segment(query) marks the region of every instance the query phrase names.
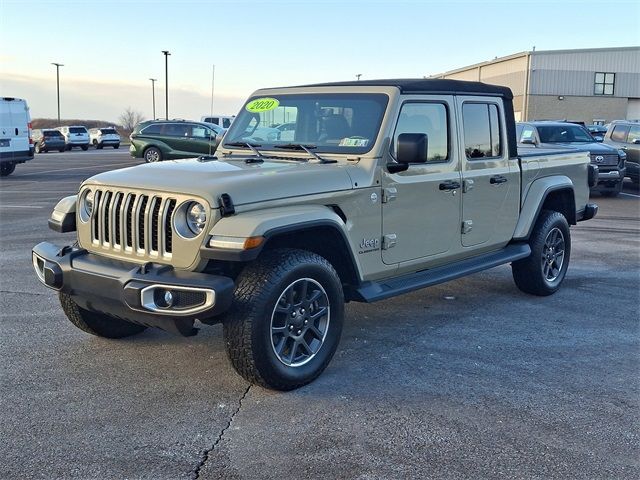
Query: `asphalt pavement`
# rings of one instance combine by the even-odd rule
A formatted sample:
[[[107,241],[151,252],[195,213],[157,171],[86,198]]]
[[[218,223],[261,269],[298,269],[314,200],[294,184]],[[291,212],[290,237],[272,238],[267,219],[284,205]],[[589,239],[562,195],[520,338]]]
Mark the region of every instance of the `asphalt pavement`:
[[[225,356],[221,326],[204,327],[196,337],[182,338],[154,329],[126,340],[112,341],[89,336],[71,325],[61,311],[55,293],[39,284],[31,266],[31,247],[42,240],[71,244],[74,234],[57,234],[47,228],[47,217],[59,198],[75,193],[83,179],[102,171],[136,165],[125,149],[41,154],[0,181],[0,430],[0,478],[149,479],[341,478],[356,479],[419,478],[545,478],[619,479],[640,478],[640,198],[637,186],[628,183],[619,198],[592,197],[601,208],[597,218],[572,228],[573,250],[567,278],[558,294],[544,298],[529,296],[516,289],[507,266],[371,305],[348,303],[342,341],[328,369],[312,384],[287,394],[249,385],[235,373]]]

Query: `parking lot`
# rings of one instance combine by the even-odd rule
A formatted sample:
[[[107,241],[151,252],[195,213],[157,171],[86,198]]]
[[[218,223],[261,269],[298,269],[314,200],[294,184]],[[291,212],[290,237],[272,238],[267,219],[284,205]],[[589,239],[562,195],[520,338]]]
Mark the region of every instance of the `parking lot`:
[[[2,427],[0,478],[142,478],[157,479],[204,478],[636,478],[640,477],[640,197],[637,186],[628,182],[619,198],[592,197],[601,208],[597,218],[572,228],[571,265],[562,289],[550,298],[528,296],[516,289],[507,266],[371,305],[350,303],[340,347],[325,373],[311,385],[286,394],[248,385],[226,361],[221,326],[203,327],[196,337],[182,338],[154,329],[127,340],[111,341],[90,336],[73,327],[63,315],[54,292],[41,286],[31,268],[31,246],[46,240],[62,245],[74,241],[74,234],[58,234],[46,228],[48,215],[59,198],[75,193],[82,180],[99,172],[139,164],[124,149],[42,154],[0,181],[0,238],[2,266],[0,423]]]

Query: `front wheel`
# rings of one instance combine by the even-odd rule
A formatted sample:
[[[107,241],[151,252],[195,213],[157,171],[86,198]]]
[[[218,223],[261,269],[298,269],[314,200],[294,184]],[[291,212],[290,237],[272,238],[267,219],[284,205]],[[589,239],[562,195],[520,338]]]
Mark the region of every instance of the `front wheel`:
[[[237,279],[234,303],[223,324],[225,344],[228,356],[235,370],[250,382],[278,390],[290,390],[303,386],[318,377],[329,363],[338,345],[343,325],[344,311],[344,297],[340,279],[332,265],[323,257],[304,250],[280,249],[266,252],[256,261],[245,268]]]
[[[83,151],[87,151],[88,149],[88,145],[82,145],[81,147]]]
[[[64,312],[71,323],[84,332],[97,336],[115,339],[128,337],[144,331],[147,327],[135,324],[113,317],[81,308],[70,296],[64,293],[59,293],[59,300]]]
[[[569,265],[571,245],[569,226],[565,216],[558,212],[545,210],[541,212],[529,240],[531,255],[524,259],[512,263],[512,275],[517,286],[522,292],[540,296],[547,296],[556,292],[564,279]]]
[[[60,148],[59,151],[61,153],[63,153],[65,150],[65,148]]]
[[[115,149],[119,149],[120,145],[118,144],[114,144],[116,145],[113,145],[114,150]]]

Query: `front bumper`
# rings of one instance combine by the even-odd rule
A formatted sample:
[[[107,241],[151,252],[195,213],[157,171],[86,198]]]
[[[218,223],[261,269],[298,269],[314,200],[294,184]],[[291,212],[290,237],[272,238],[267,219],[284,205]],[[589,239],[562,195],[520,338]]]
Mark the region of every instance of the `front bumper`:
[[[48,287],[70,295],[77,304],[83,308],[116,317],[142,325],[155,327],[186,336],[194,334],[193,323],[195,319],[212,323],[212,318],[223,313],[231,306],[235,283],[228,277],[175,270],[170,266],[151,263],[140,265],[102,257],[77,247],[60,247],[44,241],[32,249],[33,265],[39,280]]]

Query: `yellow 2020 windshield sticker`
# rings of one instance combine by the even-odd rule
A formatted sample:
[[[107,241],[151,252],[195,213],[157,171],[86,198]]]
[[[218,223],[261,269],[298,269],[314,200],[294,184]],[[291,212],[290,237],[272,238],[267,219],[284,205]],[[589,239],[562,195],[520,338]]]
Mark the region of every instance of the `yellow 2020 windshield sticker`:
[[[248,103],[245,108],[248,111],[252,113],[258,113],[273,110],[279,106],[279,101],[274,98],[265,97],[256,99]]]

